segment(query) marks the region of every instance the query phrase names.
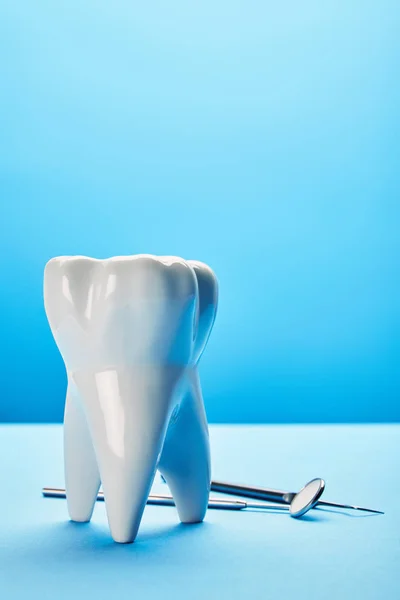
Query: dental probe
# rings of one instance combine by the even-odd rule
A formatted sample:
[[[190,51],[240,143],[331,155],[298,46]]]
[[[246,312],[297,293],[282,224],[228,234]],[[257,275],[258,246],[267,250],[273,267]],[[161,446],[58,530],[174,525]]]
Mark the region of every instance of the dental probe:
[[[272,504],[265,504],[261,502],[248,502],[236,500],[227,500],[215,498],[210,498],[208,505],[209,509],[241,510],[248,509],[263,509],[280,510],[289,511],[288,507],[281,504],[274,505]],[[150,505],[171,506],[175,506],[175,504],[172,496],[158,495],[150,495],[146,503]],[[48,488],[46,487],[41,490],[44,497],[53,498],[66,498],[66,493],[64,489],[56,488]],[[104,492],[99,492],[97,496],[97,501],[104,501]]]

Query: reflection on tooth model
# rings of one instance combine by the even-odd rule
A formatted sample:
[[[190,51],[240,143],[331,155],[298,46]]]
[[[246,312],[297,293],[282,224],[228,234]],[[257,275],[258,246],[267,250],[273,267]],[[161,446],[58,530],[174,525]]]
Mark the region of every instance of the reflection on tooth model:
[[[58,257],[47,262],[44,279],[44,298],[46,312],[53,335],[65,363],[68,381],[64,421],[64,457],[67,501],[70,519],[82,522],[90,520],[101,482],[103,489],[109,525],[114,540],[123,543],[134,542],[157,467],[168,482],[181,521],[187,523],[202,522],[207,508],[211,478],[208,430],[197,366],[208,340],[216,315],[218,292],[215,275],[207,265],[174,257],[156,257],[149,254],[100,260],[84,257]]]

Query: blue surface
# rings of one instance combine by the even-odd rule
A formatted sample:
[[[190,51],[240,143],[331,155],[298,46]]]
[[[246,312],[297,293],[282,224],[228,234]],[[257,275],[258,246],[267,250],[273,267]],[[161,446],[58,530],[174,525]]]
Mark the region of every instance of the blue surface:
[[[48,330],[42,306],[42,274],[45,261],[58,254],[87,254],[97,257],[140,252],[175,254],[206,261],[217,271],[221,286],[220,314],[201,367],[210,421],[259,422],[399,421],[400,281],[398,274],[400,250],[399,157],[400,151],[399,4],[398,0],[256,1],[241,3],[229,1],[132,3],[125,0],[54,3],[47,0],[0,2],[1,120],[0,157],[1,233],[0,239],[1,295],[0,327],[2,335],[0,421],[61,421],[63,412],[65,381],[63,367]]]
[[[0,498],[0,596],[3,600],[94,598],[99,600],[119,597],[189,599],[295,598],[299,600],[398,600],[400,587],[400,519],[398,507],[400,426],[383,426],[313,426],[213,427],[211,434],[215,478],[276,487],[282,489],[297,489],[313,476],[322,475],[327,479],[326,500],[358,503],[387,511],[384,516],[366,516],[357,513],[314,510],[302,520],[295,520],[282,513],[209,511],[204,524],[191,526],[180,525],[174,508],[147,507],[137,540],[132,546],[112,543],[107,526],[104,504],[97,504],[91,524],[79,525],[67,521],[66,501],[41,498],[41,486],[62,486],[62,432],[60,426],[0,426],[0,478],[3,488]]]

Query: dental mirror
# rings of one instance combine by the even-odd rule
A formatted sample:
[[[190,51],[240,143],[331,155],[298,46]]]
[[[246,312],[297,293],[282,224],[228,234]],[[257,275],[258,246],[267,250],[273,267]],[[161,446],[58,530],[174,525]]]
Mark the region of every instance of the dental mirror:
[[[271,489],[240,485],[217,481],[212,481],[211,486],[211,490],[231,495],[248,497],[269,502],[274,502],[289,505],[290,515],[295,518],[300,517],[316,506],[325,506],[363,511],[378,514],[385,514],[381,511],[347,504],[342,504],[319,500],[325,488],[325,481],[320,478],[316,478],[308,482],[298,493]]]
[[[315,507],[325,488],[325,483],[323,479],[319,478],[315,478],[307,483],[299,492],[295,493],[263,488],[258,488],[233,484],[217,481],[211,481],[211,490],[222,493],[258,499],[267,502],[274,502],[281,504],[288,505],[289,515],[294,518],[299,518]],[[165,478],[161,475],[162,482],[166,483]],[[266,503],[265,507],[269,506]]]
[[[305,514],[316,505],[325,488],[325,483],[323,479],[315,478],[309,482],[296,494],[294,496],[290,503],[289,510],[291,516],[297,518],[302,516]]]

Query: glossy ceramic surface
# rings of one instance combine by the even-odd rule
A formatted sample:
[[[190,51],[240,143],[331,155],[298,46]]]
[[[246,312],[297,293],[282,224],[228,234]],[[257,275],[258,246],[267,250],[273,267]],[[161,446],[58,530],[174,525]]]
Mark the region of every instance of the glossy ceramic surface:
[[[116,542],[134,542],[156,470],[160,469],[169,484],[181,521],[190,523],[202,521],[206,512],[211,478],[208,430],[197,367],[198,362],[205,347],[215,319],[218,294],[216,276],[206,264],[173,257],[138,256],[99,260],[83,257],[61,257],[53,259],[46,265],[44,281],[45,308],[54,337],[65,362],[68,378],[64,426],[64,451],[66,487],[69,513],[72,520],[84,522],[90,520],[99,488],[102,483],[111,535]]]

